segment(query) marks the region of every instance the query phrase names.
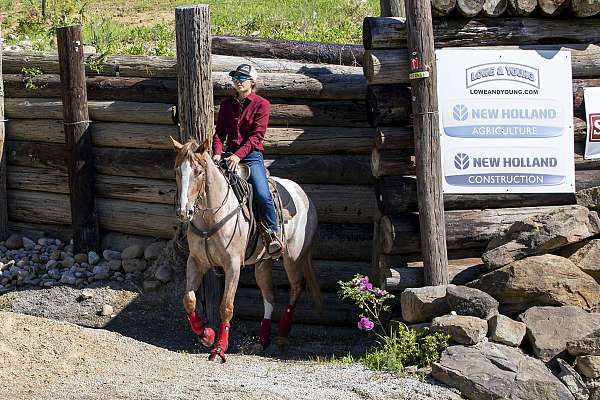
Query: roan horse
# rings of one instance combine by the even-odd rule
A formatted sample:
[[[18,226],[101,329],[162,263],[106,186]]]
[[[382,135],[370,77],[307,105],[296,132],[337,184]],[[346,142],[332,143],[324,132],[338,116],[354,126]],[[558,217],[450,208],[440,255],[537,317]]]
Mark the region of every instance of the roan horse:
[[[225,363],[225,353],[228,347],[229,331],[234,309],[234,300],[239,280],[241,267],[245,264],[254,264],[256,281],[261,291],[264,304],[264,316],[261,326],[259,340],[254,346],[253,352],[262,352],[270,343],[271,323],[274,301],[274,293],[272,283],[272,259],[245,259],[250,225],[241,211],[241,206],[224,175],[211,158],[208,139],[200,147],[194,140],[182,145],[171,137],[176,153],[175,167],[178,195],[176,207],[178,220],[195,225],[193,229],[188,229],[187,237],[190,253],[187,261],[186,286],[183,302],[192,329],[199,337],[200,342],[207,347],[214,346],[208,359],[213,360],[217,354]],[[287,347],[294,309],[305,283],[308,287],[317,308],[321,306],[321,293],[312,267],[311,246],[317,227],[317,216],[315,207],[304,191],[294,182],[286,179],[274,178],[285,187],[293,199],[297,212],[293,218],[285,223],[282,255],[283,263],[290,285],[289,303],[281,314],[278,330],[278,346],[283,352]],[[213,266],[222,266],[225,274],[225,288],[219,311],[221,321],[215,342],[215,333],[196,312],[196,290],[200,287],[205,273]]]

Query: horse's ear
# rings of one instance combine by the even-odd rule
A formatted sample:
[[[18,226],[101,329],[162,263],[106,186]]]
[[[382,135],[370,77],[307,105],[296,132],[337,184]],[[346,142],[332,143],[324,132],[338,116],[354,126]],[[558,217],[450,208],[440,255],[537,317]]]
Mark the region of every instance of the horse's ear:
[[[194,152],[198,153],[203,153],[210,150],[210,139],[208,138],[206,138],[203,142],[201,146]]]
[[[184,146],[180,143],[175,139],[171,136],[169,136],[175,149],[175,150],[179,151]]]

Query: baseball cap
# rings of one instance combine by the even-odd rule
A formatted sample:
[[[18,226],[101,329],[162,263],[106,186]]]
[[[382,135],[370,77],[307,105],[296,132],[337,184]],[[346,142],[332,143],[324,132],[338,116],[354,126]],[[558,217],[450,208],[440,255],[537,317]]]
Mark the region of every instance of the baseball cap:
[[[258,74],[255,68],[248,64],[241,64],[235,69],[237,70],[231,71],[229,72],[229,76],[241,75],[245,75],[250,77],[252,80],[256,81],[258,76]]]

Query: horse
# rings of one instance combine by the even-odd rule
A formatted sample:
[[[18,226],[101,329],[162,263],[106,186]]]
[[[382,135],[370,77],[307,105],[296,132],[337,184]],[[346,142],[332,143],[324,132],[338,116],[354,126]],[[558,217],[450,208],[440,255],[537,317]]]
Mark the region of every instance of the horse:
[[[210,152],[210,143],[207,139],[200,146],[194,139],[183,144],[171,138],[176,153],[175,166],[177,187],[176,212],[179,221],[189,224],[187,235],[189,250],[186,268],[186,281],[183,305],[190,325],[202,345],[212,348],[208,360],[214,360],[217,355],[223,364],[226,360],[225,355],[229,345],[230,322],[234,312],[234,300],[242,266],[254,264],[256,282],[260,289],[264,306],[264,315],[260,328],[259,339],[250,350],[259,354],[271,344],[271,319],[275,303],[272,276],[273,259],[264,258],[265,251],[254,252],[250,259],[245,259],[249,237],[250,223],[242,211],[242,205],[236,196],[231,194],[233,190],[223,171],[213,161]],[[289,301],[280,317],[277,341],[280,351],[285,351],[289,343],[288,338],[292,325],[294,310],[303,289],[307,286],[315,306],[320,310],[322,300],[319,286],[312,265],[311,246],[316,233],[318,221],[315,206],[298,184],[290,180],[272,177],[288,191],[298,212],[282,226],[284,232],[281,256],[290,286]],[[220,320],[218,336],[196,310],[197,301],[195,293],[201,286],[204,274],[214,266],[222,266],[225,274],[225,287],[219,310]],[[259,239],[259,246],[265,247]]]

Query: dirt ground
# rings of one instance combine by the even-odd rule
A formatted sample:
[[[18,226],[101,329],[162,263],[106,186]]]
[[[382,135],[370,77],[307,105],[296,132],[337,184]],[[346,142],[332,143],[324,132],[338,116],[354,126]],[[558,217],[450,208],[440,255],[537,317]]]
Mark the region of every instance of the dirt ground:
[[[455,391],[425,382],[369,371],[359,365],[347,365],[313,362],[316,356],[324,357],[332,354],[361,353],[365,347],[367,338],[353,329],[294,325],[289,353],[281,355],[274,346],[263,356],[243,355],[244,346],[252,342],[259,323],[234,321],[230,354],[225,365],[207,361],[207,351],[197,344],[183,317],[180,305],[155,295],[140,294],[135,287],[98,286],[90,300],[78,301],[81,290],[59,285],[50,289],[30,289],[0,295],[0,334],[0,399],[200,399],[214,397],[225,399],[313,399],[321,397],[332,399],[462,399]],[[114,315],[105,317],[97,315],[103,304],[114,306]]]

